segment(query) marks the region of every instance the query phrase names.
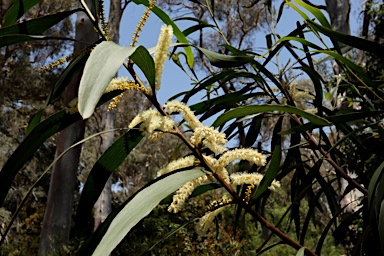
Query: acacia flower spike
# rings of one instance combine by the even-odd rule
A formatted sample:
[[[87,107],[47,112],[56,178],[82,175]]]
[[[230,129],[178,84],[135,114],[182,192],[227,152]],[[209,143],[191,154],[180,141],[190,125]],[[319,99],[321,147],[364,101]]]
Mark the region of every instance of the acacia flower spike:
[[[273,191],[277,188],[281,187],[281,183],[278,181],[277,181],[274,179],[271,184],[268,188],[269,190]]]
[[[226,206],[221,207],[211,212],[206,213],[203,217],[201,217],[195,227],[195,230],[198,235],[202,236],[206,235],[207,231],[212,227],[215,217],[227,207],[230,205],[226,205]]]
[[[144,135],[148,135],[152,134],[155,130],[159,130],[164,132],[168,132],[174,129],[174,121],[170,118],[166,116],[162,116],[157,110],[153,109],[149,109],[144,111],[139,114],[133,119],[129,125],[130,130],[131,129],[137,125],[141,123],[140,128]]]
[[[216,130],[212,127],[201,126],[196,128],[191,138],[191,143],[192,143],[196,146],[201,143],[205,146],[209,148],[213,152],[217,154],[221,154],[222,153],[227,149],[225,146],[227,142],[225,133],[222,133]]]
[[[220,157],[219,162],[219,168],[222,168],[226,166],[230,163],[236,160],[246,160],[257,165],[258,166],[264,166],[266,163],[266,157],[262,154],[260,153],[256,150],[249,148],[242,148],[240,149],[236,149],[229,151],[226,152]]]
[[[310,94],[308,90],[306,89],[303,91],[298,91],[296,90],[297,84],[296,82],[292,82],[290,86],[290,94],[293,100],[297,105],[300,108],[311,114],[316,114],[317,112],[317,108],[311,109],[306,109],[305,103],[304,100],[314,100],[315,98],[314,96]]]
[[[216,159],[210,156],[203,155],[204,158],[212,168],[215,173],[216,173],[220,176],[227,182],[229,183],[229,176],[228,172],[225,167],[220,167],[219,165],[219,161]]]
[[[155,5],[156,4],[156,0],[151,0],[153,1],[149,1],[149,5],[144,12],[142,17],[141,18],[141,19],[136,27],[134,34],[132,37],[132,42],[130,45],[132,48],[138,40],[139,35],[142,30],[142,28],[145,24],[148,18],[151,11]]]
[[[154,58],[155,70],[155,89],[158,90],[160,89],[162,75],[167,56],[169,48],[170,48],[172,42],[173,30],[172,26],[164,25],[161,28],[161,29],[156,47]]]
[[[258,173],[233,173],[235,174],[231,174],[230,179],[231,177],[231,184],[236,185],[251,184],[255,185],[259,185],[264,176],[262,174]]]
[[[188,123],[192,130],[196,130],[197,126],[198,127],[204,126],[201,123],[190,109],[190,108],[183,103],[176,100],[172,100],[167,102],[164,107],[165,107],[166,111],[168,114],[172,114],[174,112],[180,113],[183,115],[183,119]]]
[[[135,83],[135,82],[124,77],[120,77],[122,78],[113,78],[106,89],[105,89],[104,93],[107,93],[116,90],[120,90],[124,91],[129,90],[135,90],[142,91],[143,93],[148,95],[149,93],[148,89]],[[109,104],[108,108],[108,112],[109,111],[113,109],[116,108],[121,99],[123,95],[123,93],[121,93],[121,94],[113,98],[113,101]]]
[[[181,210],[184,204],[190,195],[191,195],[195,188],[196,188],[204,183],[208,180],[208,175],[204,175],[192,181],[188,182],[179,189],[173,197],[173,201],[169,207],[168,206],[168,211],[171,212],[176,213]]]
[[[258,173],[233,173],[235,174],[231,174],[230,179],[231,177],[231,184],[234,185],[242,185],[247,184],[254,185],[258,186],[261,182],[264,176],[262,174]],[[280,187],[281,185],[279,181],[273,180],[271,184],[268,188],[269,190],[274,191],[275,189]]]
[[[173,161],[169,163],[164,167],[158,171],[157,176],[158,177],[162,175],[178,169],[189,167],[194,165],[196,158],[192,155],[191,155]]]

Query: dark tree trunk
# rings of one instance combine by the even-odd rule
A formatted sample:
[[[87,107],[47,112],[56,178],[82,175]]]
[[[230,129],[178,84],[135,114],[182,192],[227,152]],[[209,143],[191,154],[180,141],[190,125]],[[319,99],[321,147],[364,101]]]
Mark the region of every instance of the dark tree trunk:
[[[337,31],[348,34],[350,34],[350,25],[349,20],[350,8],[351,8],[349,0],[326,0],[326,5],[327,11],[330,17],[331,21],[332,28]]]
[[[40,255],[58,255],[62,250],[64,246],[68,244],[73,210],[73,199],[77,177],[78,165],[81,148],[80,146],[70,150],[60,159],[56,163],[53,168],[48,196],[48,200],[44,217],[40,240]],[[60,132],[57,144],[56,153],[56,157],[63,152],[69,147],[83,138],[84,134],[84,121],[78,121]],[[98,37],[93,28],[92,24],[84,13],[80,12],[77,17],[76,24],[76,39],[82,42],[93,43]],[[67,105],[71,100],[77,96],[79,83],[81,76],[81,71],[72,80],[65,93],[65,104]],[[74,52],[78,52],[88,45],[79,43],[75,43],[74,48]],[[88,7],[92,6],[91,1],[87,0]]]

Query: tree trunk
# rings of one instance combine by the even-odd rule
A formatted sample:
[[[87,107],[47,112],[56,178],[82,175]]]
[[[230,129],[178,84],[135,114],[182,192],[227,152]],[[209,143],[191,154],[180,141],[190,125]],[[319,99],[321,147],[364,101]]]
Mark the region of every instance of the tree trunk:
[[[60,159],[56,163],[53,168],[52,172],[47,204],[44,217],[40,240],[40,255],[58,255],[68,243],[70,231],[73,208],[73,199],[77,175],[79,158],[81,150],[80,146],[72,149],[68,152]],[[56,156],[60,155],[66,149],[83,138],[84,134],[84,121],[78,121],[60,132],[57,144],[56,152]],[[76,25],[76,39],[81,42],[93,43],[99,38],[95,32],[92,24],[84,12],[79,12],[77,16]],[[78,87],[82,72],[79,72],[72,80],[65,92],[65,104],[67,105],[71,100],[77,96]],[[74,43],[74,52],[78,52],[88,45],[79,43]],[[91,0],[86,0],[87,6],[92,7]]]
[[[96,230],[99,225],[105,220],[112,210],[111,206],[112,202],[112,193],[111,189],[112,183],[112,174],[106,183],[104,188],[98,199],[95,204],[94,209],[94,230]],[[115,127],[115,112],[114,110],[107,112],[108,105],[106,104],[100,108],[101,114],[101,123],[100,130],[104,130],[104,131],[112,129]],[[114,132],[109,132],[101,135],[101,140],[98,152],[99,157],[108,149],[113,142],[114,136]]]
[[[350,25],[349,21],[350,7],[350,1],[348,0],[326,0],[326,8],[331,20],[331,25],[334,30],[338,31],[343,33],[350,34]]]
[[[111,188],[112,184],[112,175],[108,180],[99,198],[95,204],[94,209],[94,229],[96,230],[99,225],[104,221],[111,212],[112,194]],[[111,0],[110,2],[109,23],[109,33],[111,40],[118,44],[119,41],[119,34],[120,24],[122,13],[121,4],[121,0]],[[113,110],[108,112],[106,103],[101,109],[101,124],[100,129],[105,131],[115,128],[115,118],[116,112]],[[110,147],[113,142],[114,136],[113,132],[101,134],[101,141],[98,155],[100,156]]]

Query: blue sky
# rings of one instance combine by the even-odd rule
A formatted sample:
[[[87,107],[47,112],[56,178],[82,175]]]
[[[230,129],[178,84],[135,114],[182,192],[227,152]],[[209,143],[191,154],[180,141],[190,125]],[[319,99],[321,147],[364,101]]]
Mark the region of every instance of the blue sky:
[[[165,66],[162,83],[162,87],[158,93],[160,103],[165,103],[167,99],[179,92],[187,90],[191,88],[189,77],[174,64],[169,60]],[[144,10],[144,6],[138,6],[131,2],[127,8],[122,18],[120,36],[120,44],[124,46],[129,46],[135,28]],[[141,34],[140,35],[138,45],[141,44],[149,48],[156,45],[158,34],[163,23],[157,16],[152,13],[149,18]],[[281,35],[286,35],[296,27],[296,21],[302,21],[302,18],[294,11],[289,8],[285,8],[283,15],[277,27],[277,32]],[[351,25],[351,32],[356,35],[358,32],[358,15],[359,9],[361,10],[362,1],[352,0]],[[289,55],[282,53],[280,57],[281,63],[285,63]],[[259,46],[265,46],[264,34],[260,34],[261,40],[255,40],[261,43]],[[182,29],[188,28],[188,24],[184,22],[185,23],[176,23]],[[119,74],[121,76],[128,76],[128,74],[122,70]],[[317,4],[324,5],[324,0],[319,1],[313,1]],[[280,6],[281,1],[276,1],[276,8]],[[196,98],[191,101],[195,102],[200,100]],[[106,6],[108,9],[108,1],[106,1]],[[192,26],[194,23],[190,23]]]
[[[178,67],[171,61],[167,61],[164,71],[162,81],[162,87],[157,93],[159,102],[163,104],[172,96],[183,91],[191,89],[192,87],[190,78]],[[138,6],[131,2],[126,9],[121,21],[120,36],[120,45],[125,46],[129,46],[131,42],[131,38],[138,22],[145,9],[142,5]],[[149,18],[139,37],[139,42],[135,45],[143,45],[148,48],[150,48],[156,45],[159,32],[163,23],[156,15],[152,13]],[[298,13],[290,8],[286,7],[276,30],[278,34],[282,36],[286,35],[296,28],[296,21],[301,21],[303,20]],[[358,36],[359,30],[358,24],[361,22],[362,15],[359,16],[362,6],[362,2],[358,0],[351,0],[352,9],[350,18],[351,26],[351,33]],[[257,36],[257,47],[265,47],[265,30],[261,30]],[[292,56],[285,52],[281,52],[279,58],[279,64],[284,65]],[[193,98],[188,103],[189,105],[203,100],[203,94],[199,94]],[[177,23],[181,30],[195,24],[186,22],[181,23]],[[126,70],[121,69],[118,76],[129,76]],[[214,121],[214,117],[203,122],[208,126]],[[271,64],[267,67],[272,72],[276,72],[276,67]],[[324,0],[311,1],[321,5],[326,5]],[[276,10],[279,8],[281,1],[274,1]],[[308,40],[316,43],[317,38],[313,37],[307,37]],[[109,1],[105,1],[106,7],[106,13],[108,14]],[[267,49],[261,49],[258,53],[264,53]],[[297,79],[305,79],[306,77],[302,76]],[[202,73],[200,79],[205,78]]]

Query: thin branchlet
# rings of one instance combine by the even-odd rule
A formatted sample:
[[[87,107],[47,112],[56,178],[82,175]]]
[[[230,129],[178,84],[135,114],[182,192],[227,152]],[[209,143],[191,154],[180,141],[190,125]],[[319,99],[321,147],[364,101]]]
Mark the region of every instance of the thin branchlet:
[[[42,71],[46,71],[51,70],[59,66],[76,58],[79,56],[85,55],[89,53],[93,50],[94,46],[90,46],[88,47],[87,47],[78,52],[65,56],[65,57],[55,61],[41,68]]]
[[[103,34],[107,41],[110,41],[109,31],[108,26],[108,22],[106,22],[105,11],[104,2],[103,0],[99,0],[99,9],[100,23],[102,30]]]
[[[140,35],[141,30],[142,32],[142,28],[145,24],[148,18],[151,11],[155,5],[156,4],[156,0],[151,0],[153,1],[149,1],[149,5],[145,10],[141,19],[135,29],[134,34],[132,37],[132,44],[131,42],[130,46],[133,47],[136,45],[134,44],[138,42],[138,38]]]

